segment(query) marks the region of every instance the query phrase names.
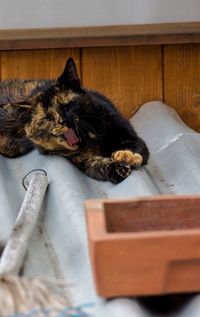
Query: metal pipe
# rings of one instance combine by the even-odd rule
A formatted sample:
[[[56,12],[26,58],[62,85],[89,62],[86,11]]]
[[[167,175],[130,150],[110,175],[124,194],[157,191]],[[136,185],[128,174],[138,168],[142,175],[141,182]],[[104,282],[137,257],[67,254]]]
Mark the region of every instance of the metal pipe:
[[[39,216],[40,210],[42,203],[48,184],[48,179],[46,174],[42,171],[38,171],[32,175],[30,181],[27,192],[24,199],[16,220],[15,224],[10,237],[6,245],[1,257],[0,262],[0,275],[8,274],[12,274],[17,275],[22,265],[29,241]]]

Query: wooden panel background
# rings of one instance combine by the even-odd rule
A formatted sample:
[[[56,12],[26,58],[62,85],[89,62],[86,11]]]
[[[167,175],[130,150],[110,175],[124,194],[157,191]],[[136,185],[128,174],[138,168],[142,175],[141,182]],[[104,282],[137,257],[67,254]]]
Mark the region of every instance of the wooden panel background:
[[[98,90],[109,97],[128,118],[145,102],[153,100],[162,100],[176,109],[186,124],[200,132],[200,44],[183,44],[179,45],[171,45],[111,47],[64,49],[32,50],[0,51],[0,80],[15,78],[26,79],[42,79],[57,78],[63,70],[67,57],[72,56],[75,60],[79,74],[82,80],[83,86]]]
[[[164,89],[164,99],[166,103],[174,107],[177,111],[185,123],[190,126],[195,130],[200,131],[200,44],[191,44],[189,45],[168,45],[164,47],[163,58],[163,66]]]
[[[162,100],[162,63],[161,46],[138,46],[136,47],[98,48],[83,49],[82,56],[82,75],[83,83],[86,87],[90,87],[103,93],[109,97],[127,117],[130,117],[144,102],[157,99]]]
[[[21,79],[52,79],[56,78],[60,75],[64,68],[66,60],[69,56],[73,57],[76,63],[80,75],[80,49],[60,49],[58,50],[54,49],[51,50],[38,50],[28,51],[24,50],[20,51],[5,51],[1,52],[1,80],[16,78]]]

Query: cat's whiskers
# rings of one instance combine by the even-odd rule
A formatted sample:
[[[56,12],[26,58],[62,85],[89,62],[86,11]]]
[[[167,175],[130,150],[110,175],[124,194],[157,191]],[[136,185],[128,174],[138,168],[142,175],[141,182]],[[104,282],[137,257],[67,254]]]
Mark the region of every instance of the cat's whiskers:
[[[101,118],[94,114],[83,114],[85,115],[81,115],[80,118],[94,118],[101,122],[102,124],[102,121],[105,125],[109,127],[111,125],[101,117]]]
[[[99,136],[103,135],[104,134],[106,130],[106,126],[109,127],[110,125],[102,118],[97,117],[96,115],[90,114],[84,114],[86,115],[82,115],[78,118],[80,118],[82,122],[84,122],[89,125],[90,125],[89,123],[84,120],[81,119],[84,118],[93,118],[97,119],[101,122],[102,129],[100,129],[99,133],[99,135],[95,129],[95,133]],[[102,125],[103,122],[104,125]]]
[[[76,130],[80,139],[80,140],[84,140],[87,144],[87,141],[86,134],[81,130],[84,129],[82,130],[86,129],[86,128],[82,126],[82,127],[79,125],[80,126],[76,125]]]
[[[87,134],[89,134],[91,132],[95,135],[97,139],[100,139],[101,135],[97,133],[96,129],[94,128],[88,123],[82,120],[79,121],[79,126],[86,130]]]
[[[96,134],[97,134],[97,131],[88,123],[85,121],[81,120],[80,119],[79,124],[85,126],[85,129],[86,127],[89,133],[90,131]]]

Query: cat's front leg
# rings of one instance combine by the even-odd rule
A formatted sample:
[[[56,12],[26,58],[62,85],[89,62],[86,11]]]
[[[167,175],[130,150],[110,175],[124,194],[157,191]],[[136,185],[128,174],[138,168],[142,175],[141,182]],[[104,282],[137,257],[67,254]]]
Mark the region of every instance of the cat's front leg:
[[[119,183],[129,176],[131,173],[131,166],[124,161],[113,161],[112,159],[110,163],[109,161],[108,172],[108,180],[115,184]]]
[[[149,152],[147,147],[144,141],[138,137],[136,136],[127,136],[127,140],[119,140],[119,142],[116,138],[116,144],[114,141],[112,144],[112,152],[109,153],[113,161],[117,162],[120,161],[124,161],[129,164],[132,168],[136,168],[147,164],[149,156]]]
[[[131,172],[131,165],[126,162],[122,160],[120,161],[115,161],[111,158],[101,156],[89,151],[84,151],[86,152],[78,153],[80,154],[72,156],[70,159],[73,163],[87,175],[95,179],[105,181],[110,181],[115,184],[119,183],[129,176]]]

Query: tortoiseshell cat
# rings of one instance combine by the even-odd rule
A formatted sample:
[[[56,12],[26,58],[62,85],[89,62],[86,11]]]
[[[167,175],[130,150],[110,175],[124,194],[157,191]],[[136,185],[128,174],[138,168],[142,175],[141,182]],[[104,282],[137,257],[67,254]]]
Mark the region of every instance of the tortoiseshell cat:
[[[27,153],[35,146],[43,153],[60,155],[66,157],[89,176],[99,180],[107,180],[117,184],[124,179],[131,173],[131,169],[146,164],[149,156],[149,152],[143,140],[139,138],[129,122],[121,115],[110,101],[104,96],[97,92],[85,89],[81,86],[74,61],[70,58],[67,62],[64,71],[57,81],[8,81],[0,83],[0,153],[8,157],[16,157]]]

